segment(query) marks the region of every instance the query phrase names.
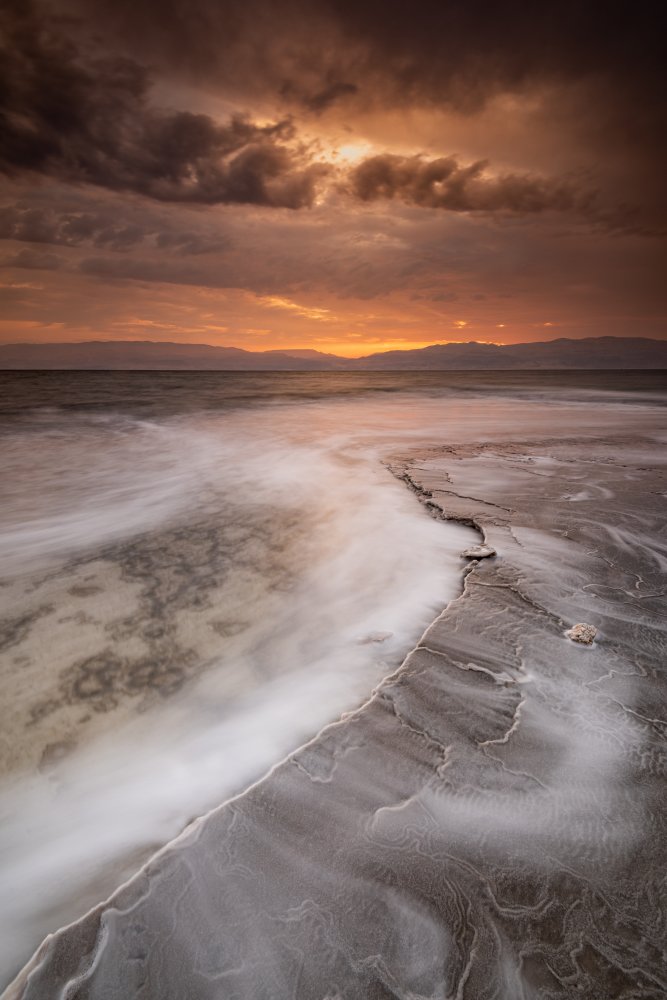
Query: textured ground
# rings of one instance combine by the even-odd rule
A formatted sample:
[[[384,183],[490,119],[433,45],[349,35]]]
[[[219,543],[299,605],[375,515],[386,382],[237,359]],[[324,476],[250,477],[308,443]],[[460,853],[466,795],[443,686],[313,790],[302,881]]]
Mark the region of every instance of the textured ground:
[[[362,709],[330,727],[253,788],[196,823],[105,904],[46,941],[31,965],[5,994],[6,998],[88,1000],[242,1000],[378,1000],[389,997],[452,1000],[562,1000],[566,998],[656,1000],[667,993],[665,925],[665,655],[667,541],[664,516],[667,479],[659,443],[639,435],[604,439],[550,439],[426,450],[393,464],[433,515],[474,520],[498,556],[469,564],[463,595],[432,625],[400,671],[388,679]],[[599,628],[593,647],[577,646],[563,632],[580,620]]]

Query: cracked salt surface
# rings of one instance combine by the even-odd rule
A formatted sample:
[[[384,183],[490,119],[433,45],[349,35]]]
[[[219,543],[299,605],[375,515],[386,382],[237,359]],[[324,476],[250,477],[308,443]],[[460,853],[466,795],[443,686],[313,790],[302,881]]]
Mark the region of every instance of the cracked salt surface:
[[[408,421],[396,405],[366,409],[364,426],[377,417],[392,463],[436,516],[476,524],[502,557],[473,562],[465,575],[464,590],[431,624],[401,668],[386,679],[363,707],[325,730],[241,796],[209,814],[89,917],[51,938],[8,996],[36,1000],[70,988],[69,997],[253,997],[398,997],[525,998],[618,997],[652,1000],[667,990],[661,956],[665,945],[659,891],[665,857],[664,766],[664,617],[631,596],[640,580],[648,595],[660,592],[663,511],[656,486],[664,483],[664,459],[652,440],[665,415],[659,408],[597,404],[586,409],[485,398],[412,401]],[[581,474],[609,489],[594,508],[561,500]],[[580,619],[598,622],[601,638],[582,655],[562,634]],[[454,526],[424,518],[439,532]],[[539,459],[540,476],[531,475],[532,459]],[[590,587],[607,588],[604,601]]]

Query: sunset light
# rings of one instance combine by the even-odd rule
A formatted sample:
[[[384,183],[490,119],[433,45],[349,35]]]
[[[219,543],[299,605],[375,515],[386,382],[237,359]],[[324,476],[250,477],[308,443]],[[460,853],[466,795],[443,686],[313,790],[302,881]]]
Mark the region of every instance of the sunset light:
[[[369,143],[360,143],[343,145],[334,150],[334,156],[336,160],[345,164],[354,164],[359,162],[370,155],[372,147]]]
[[[449,44],[441,58],[428,31],[392,20],[380,34],[363,4],[356,16],[316,5],[277,21],[266,12],[256,23],[238,7],[238,34],[228,30],[221,10],[207,0],[186,26],[170,13],[158,38],[150,27],[152,0],[113,13],[108,3],[89,14],[74,0],[69,23],[38,1],[12,28],[11,92],[24,95],[10,112],[0,218],[3,312],[0,336],[6,342],[37,342],[101,340],[164,339],[249,349],[310,348],[325,324],[344,357],[358,352],[359,345],[402,343],[406,348],[503,330],[507,343],[609,336],[664,337],[663,280],[659,265],[661,177],[654,172],[649,121],[653,105],[644,101],[641,121],[627,111],[633,100],[624,86],[621,100],[607,96],[602,80],[615,92],[619,78],[601,55],[584,73],[542,64],[525,25],[518,28],[516,65],[497,52],[488,64],[481,50],[473,88],[467,43]],[[53,127],[46,108],[21,82],[23,71],[36,81],[51,59],[63,61],[58,98],[63,128]],[[441,12],[446,38],[462,30],[455,16]],[[321,56],[303,61],[300,39],[307,36]],[[175,61],[167,38],[180,37],[188,39]],[[584,108],[599,127],[587,128],[574,108]],[[214,323],[206,318],[208,298],[218,301]],[[113,60],[122,57],[127,72],[113,74]],[[76,50],[67,48],[69,33],[76,34]],[[32,31],[35,42],[20,55]]]
[[[667,639],[667,331],[664,44],[656,5],[449,0],[71,0],[6,0],[0,21],[0,1000],[656,1000],[667,997],[665,954]]]

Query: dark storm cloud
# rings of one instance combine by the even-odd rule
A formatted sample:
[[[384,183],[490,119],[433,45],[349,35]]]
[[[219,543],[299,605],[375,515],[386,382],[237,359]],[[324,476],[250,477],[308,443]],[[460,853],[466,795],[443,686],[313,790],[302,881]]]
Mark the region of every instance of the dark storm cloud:
[[[496,91],[519,89],[527,82],[604,77],[617,93],[651,89],[653,105],[659,103],[663,61],[661,38],[651,6],[625,2],[604,7],[579,0],[546,0],[536,5],[520,0],[424,0],[411,12],[402,0],[284,0],[278,11],[272,0],[193,0],[186,4],[177,0],[95,0],[79,7],[90,13],[152,61],[174,70],[250,89],[268,87],[317,106],[317,96],[342,83],[369,98],[373,93],[402,102],[425,98],[472,111]],[[644,106],[637,115],[640,120],[647,110]],[[74,7],[83,0],[69,0]]]
[[[116,190],[140,193],[162,201],[201,203],[239,203],[294,208],[312,203],[316,184],[324,169],[321,165],[305,165],[283,144],[294,132],[288,120],[261,126],[242,116],[235,116],[222,126],[207,116],[186,111],[164,113],[149,107],[149,76],[146,69],[133,60],[115,55],[81,55],[76,45],[61,32],[59,23],[35,12],[29,4],[8,5],[2,16],[2,48],[0,66],[0,121],[3,131],[0,169],[10,175],[28,171],[62,180],[94,184]]]
[[[651,7],[623,2],[603,7],[578,0],[545,0],[538,4],[527,4],[521,0],[478,0],[474,4],[463,0],[424,0],[415,17],[408,17],[402,0],[332,0],[324,7],[331,10],[346,40],[362,44],[375,71],[394,78],[396,89],[411,95],[424,94],[456,103],[471,110],[496,89],[515,89],[526,81],[576,79],[605,73],[619,88],[657,79],[662,63],[661,47]]]
[[[311,110],[317,112],[322,111],[329,107],[337,101],[344,97],[358,93],[358,87],[354,84],[339,81],[328,85],[325,89],[305,99],[306,106]]]
[[[544,135],[558,133],[564,153],[578,168],[582,163],[604,176],[601,188],[609,203],[645,203],[647,210],[637,227],[651,227],[653,213],[666,212],[661,163],[666,144],[663,44],[653,5],[624,2],[605,6],[573,0],[547,0],[529,5],[523,0],[425,0],[411,12],[402,0],[284,0],[278,11],[272,0],[193,0],[188,4],[175,0],[93,0],[86,0],[85,11],[111,35],[126,41],[140,58],[168,77],[206,85],[239,99],[282,100],[298,115],[311,116],[416,106],[450,110],[472,118],[499,95],[538,96],[545,108],[536,111],[533,134],[522,137],[518,158]]]
[[[487,172],[488,161],[479,161],[463,167],[453,156],[428,161],[420,157],[404,157],[393,155],[379,155],[365,160],[351,172],[349,186],[356,197],[363,201],[397,198],[420,207],[437,208],[457,212],[508,212],[530,214],[551,210],[568,210],[583,208],[589,199],[565,182],[512,174],[498,177],[489,176]]]
[[[521,4],[424,4],[418,18],[407,18],[403,4],[328,0],[307,4],[291,0],[277,13],[268,2],[252,0],[242,5],[221,0],[194,0],[190,5],[152,0],[86,0],[59,0],[63,17],[15,0],[3,8],[0,71],[0,120],[3,130],[0,170],[14,177],[29,174],[186,204],[241,204],[296,209],[313,205],[328,168],[299,147],[297,129],[289,116],[261,125],[238,113],[221,124],[205,113],[161,110],[152,104],[152,78],[182,76],[248,96],[262,94],[299,107],[309,122],[338,108],[428,102],[472,114],[500,91],[518,91],[540,81],[587,82],[586,99],[564,111],[558,127],[571,132],[579,116],[593,146],[603,149],[616,129],[616,153],[595,158],[595,170],[609,171],[607,223],[639,232],[656,229],[655,215],[641,215],[633,205],[637,199],[654,203],[665,195],[661,177],[640,166],[648,161],[647,147],[664,142],[663,131],[656,127],[655,44],[642,16],[606,12],[603,25],[584,4],[547,4],[528,10]],[[478,161],[466,167],[451,158],[425,159],[375,156],[354,171],[345,188],[363,201],[394,197],[425,207],[462,211],[533,213],[549,209],[590,211],[591,201],[567,182],[513,172],[492,179]],[[141,237],[131,229],[108,239],[111,247],[129,246]],[[59,235],[76,243],[76,231]],[[33,241],[50,241],[36,231]]]
[[[359,88],[354,84],[340,80],[334,80],[331,73],[329,73],[322,89],[315,92],[311,92],[297,85],[294,80],[290,79],[285,80],[280,88],[281,97],[301,103],[305,109],[317,114],[326,110],[336,103],[348,97],[358,94]]]

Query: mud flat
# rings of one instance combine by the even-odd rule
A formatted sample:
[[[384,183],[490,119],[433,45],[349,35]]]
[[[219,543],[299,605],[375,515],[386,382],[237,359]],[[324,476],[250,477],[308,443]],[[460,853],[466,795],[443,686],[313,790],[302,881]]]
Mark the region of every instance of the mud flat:
[[[392,465],[433,516],[472,522],[496,556],[461,560],[465,592],[433,623],[399,671],[383,682],[366,705],[325,730],[249,790],[198,820],[110,898],[79,921],[50,936],[4,995],[4,999],[169,1000],[439,998],[443,1000],[517,1000],[563,998],[655,1000],[667,993],[665,970],[665,683],[667,539],[665,535],[666,470],[661,435],[611,435],[563,436],[415,449]],[[581,621],[598,629],[592,645],[576,644],[564,633]]]

